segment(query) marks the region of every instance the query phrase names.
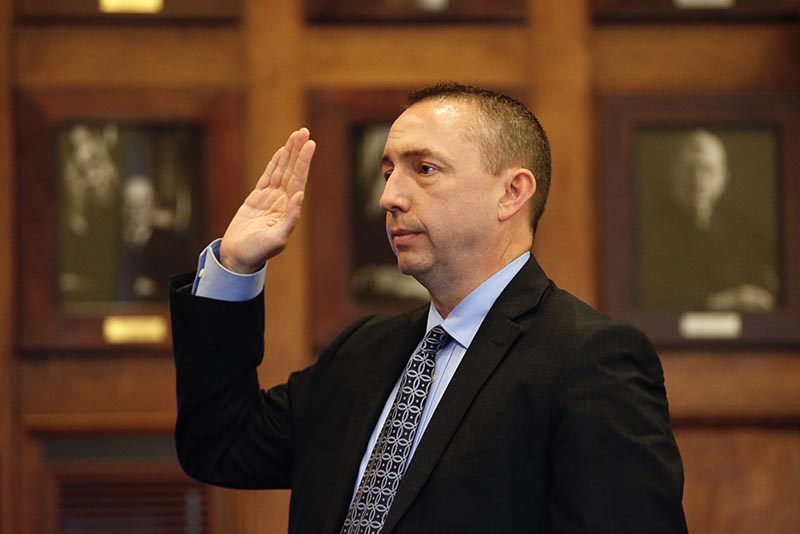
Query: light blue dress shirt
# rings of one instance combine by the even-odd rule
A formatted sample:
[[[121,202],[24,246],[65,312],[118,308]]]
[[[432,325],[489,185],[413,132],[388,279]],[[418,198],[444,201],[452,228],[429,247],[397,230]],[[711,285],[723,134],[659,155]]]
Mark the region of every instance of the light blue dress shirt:
[[[409,463],[439,402],[488,312],[502,291],[530,258],[530,253],[526,252],[514,260],[477,287],[452,310],[447,318],[442,318],[432,303],[429,308],[426,331],[430,331],[434,326],[440,325],[453,339],[436,355],[433,379],[409,456]],[[239,275],[224,268],[218,261],[220,240],[215,240],[201,253],[192,294],[220,300],[233,301],[247,300],[259,295],[264,283],[266,264],[259,272],[249,275]],[[354,494],[363,475],[370,455],[396,395],[400,376],[389,396],[370,438],[361,462],[353,493]]]
[[[216,239],[200,254],[195,278],[192,291],[193,295],[226,301],[242,301],[249,300],[257,296],[264,286],[266,264],[256,273],[245,275],[235,273],[222,266],[219,260],[219,250],[222,239]]]

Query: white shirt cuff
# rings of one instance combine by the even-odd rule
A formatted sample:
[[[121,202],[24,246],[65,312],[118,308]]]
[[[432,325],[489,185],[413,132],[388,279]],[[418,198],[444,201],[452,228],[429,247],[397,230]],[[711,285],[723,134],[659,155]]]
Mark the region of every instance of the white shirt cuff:
[[[232,272],[224,267],[219,260],[219,250],[222,239],[216,239],[203,250],[199,257],[197,270],[192,290],[193,295],[224,301],[245,301],[256,297],[262,290],[264,286],[266,264],[257,272],[245,275]]]

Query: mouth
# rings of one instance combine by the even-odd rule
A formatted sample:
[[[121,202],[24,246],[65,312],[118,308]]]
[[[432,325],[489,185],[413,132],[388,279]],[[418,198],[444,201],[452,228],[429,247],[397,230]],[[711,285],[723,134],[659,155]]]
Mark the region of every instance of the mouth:
[[[410,243],[414,238],[423,232],[409,229],[397,228],[399,229],[389,229],[388,233],[390,238],[390,240],[395,247],[399,247]]]

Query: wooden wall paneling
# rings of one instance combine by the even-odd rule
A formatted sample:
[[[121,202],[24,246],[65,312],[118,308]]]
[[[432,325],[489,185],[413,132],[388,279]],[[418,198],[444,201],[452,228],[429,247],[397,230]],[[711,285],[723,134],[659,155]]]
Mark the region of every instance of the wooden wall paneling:
[[[711,424],[756,423],[776,425],[792,425],[800,423],[800,359],[797,352],[785,350],[781,352],[739,352],[723,351],[711,352],[689,351],[678,353],[663,352],[661,357],[664,368],[671,416],[675,424]]]
[[[160,27],[155,28],[127,27],[26,26],[19,28],[15,40],[15,55],[18,68],[18,84],[23,88],[96,86],[105,88],[120,87],[192,88],[211,87],[240,87],[245,83],[239,32],[232,28]]]
[[[684,505],[690,532],[710,534],[782,534],[797,531],[800,521],[800,426],[790,426],[781,428],[752,426],[707,426],[676,429],[676,437],[681,451],[685,472],[685,490]]]
[[[125,457],[124,452],[120,457],[108,458],[55,459],[45,458],[45,491],[54,497],[39,504],[42,514],[53,519],[56,529],[48,532],[55,534],[68,534],[78,532],[105,532],[109,533],[138,532],[189,534],[202,533],[213,534],[212,500],[211,487],[189,478],[174,461]]]
[[[193,481],[183,473],[171,452],[171,433],[146,434],[126,432],[114,435],[105,435],[90,432],[75,436],[67,436],[50,433],[25,433],[21,455],[22,527],[12,532],[23,534],[57,534],[63,530],[59,526],[64,513],[74,521],[65,531],[96,530],[119,532],[133,529],[132,520],[138,530],[150,528],[160,532],[172,526],[175,532],[193,531],[202,523],[204,532],[212,534],[231,532],[232,519],[229,504],[229,492]],[[151,525],[138,524],[140,512]]]
[[[18,486],[19,496],[17,512],[18,516],[17,528],[11,531],[21,534],[55,534],[54,518],[46,512],[52,510],[53,488],[48,483],[42,450],[41,441],[31,434],[25,433],[20,437]]]
[[[15,216],[13,205],[14,191],[13,168],[11,91],[13,77],[12,54],[12,11],[11,0],[0,0],[0,532],[9,533],[16,531],[19,497],[16,486],[17,470],[16,440],[17,434],[15,414],[15,384],[13,379],[15,371],[12,339],[14,281],[12,269],[14,249],[12,222]]]
[[[553,2],[546,0],[529,0],[531,77],[533,110],[541,122],[550,140],[553,163],[552,180],[549,200],[537,232],[534,249],[543,268],[556,283],[590,303],[597,302],[596,276],[598,265],[595,243],[597,239],[594,203],[595,190],[593,186],[591,101],[590,52],[591,31],[587,1]]]
[[[236,525],[238,518],[234,505],[236,497],[241,491],[218,487],[208,487],[209,502],[208,505],[210,533],[217,534],[233,534],[241,532]]]
[[[416,87],[447,79],[464,83],[497,87],[521,87],[526,85],[528,78],[525,68],[529,46],[527,32],[524,26],[470,26],[452,25],[431,27],[427,26],[370,26],[308,27],[305,32],[307,45],[304,51],[304,61],[309,65],[304,75],[309,85],[330,87],[362,85],[366,87]]]
[[[591,74],[599,91],[662,92],[685,91],[787,90],[800,88],[800,24],[731,25],[692,24],[686,25],[670,24],[666,25],[614,25],[596,27],[592,48],[594,67]]]
[[[66,431],[111,430],[129,428],[143,431],[154,430],[169,430],[173,426],[175,414],[174,381],[174,368],[170,357],[117,356],[102,355],[89,357],[26,358],[20,370],[20,409],[26,430],[62,432]]]

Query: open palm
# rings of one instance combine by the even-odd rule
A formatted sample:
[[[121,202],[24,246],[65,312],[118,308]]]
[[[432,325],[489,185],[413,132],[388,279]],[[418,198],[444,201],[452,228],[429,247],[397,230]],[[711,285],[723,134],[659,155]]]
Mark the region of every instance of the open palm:
[[[227,269],[239,273],[252,273],[259,269],[265,262],[285,249],[289,238],[299,220],[309,168],[316,145],[305,127],[290,134],[285,145],[276,151],[256,185],[237,212],[226,230],[220,249],[220,260]]]

